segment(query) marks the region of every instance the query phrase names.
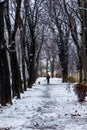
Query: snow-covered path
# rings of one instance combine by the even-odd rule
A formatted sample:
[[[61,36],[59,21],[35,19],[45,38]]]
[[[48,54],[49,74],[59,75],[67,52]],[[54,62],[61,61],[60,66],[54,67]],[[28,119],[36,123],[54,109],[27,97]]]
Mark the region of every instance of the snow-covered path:
[[[75,93],[74,95],[72,84],[70,87],[70,91],[66,89],[70,86],[67,84],[65,84],[61,83],[61,80],[55,79],[51,79],[51,83],[50,85],[46,85],[46,80],[45,82],[44,77],[41,81],[41,83],[42,84],[38,85],[38,80],[37,82],[33,87],[32,89],[27,89],[29,90],[23,93],[25,94],[21,94],[21,98],[20,100],[14,99],[13,101],[13,105],[2,108],[1,106],[0,111],[0,130],[87,130],[87,102],[86,102],[83,104],[79,104],[77,100]]]

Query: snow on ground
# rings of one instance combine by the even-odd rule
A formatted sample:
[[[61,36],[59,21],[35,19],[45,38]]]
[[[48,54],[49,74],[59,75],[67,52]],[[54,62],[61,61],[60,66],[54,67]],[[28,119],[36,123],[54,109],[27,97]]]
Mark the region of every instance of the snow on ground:
[[[82,104],[78,103],[77,97],[76,96],[73,90],[73,84],[63,83],[62,84],[62,79],[54,78],[49,79],[51,80],[49,85],[46,84],[46,79],[45,77],[43,78],[38,78],[32,89],[27,89],[29,90],[23,93],[25,94],[21,94],[21,99],[13,99],[13,105],[11,106],[9,105],[5,107],[0,107],[0,130],[87,130],[87,101]],[[40,84],[37,83],[41,82],[40,83]]]

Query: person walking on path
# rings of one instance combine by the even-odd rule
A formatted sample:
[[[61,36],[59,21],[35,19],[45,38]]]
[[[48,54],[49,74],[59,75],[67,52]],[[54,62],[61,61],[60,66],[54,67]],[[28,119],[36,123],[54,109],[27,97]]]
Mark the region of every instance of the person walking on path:
[[[50,81],[50,77],[48,73],[46,77],[47,81],[47,83],[48,85]]]

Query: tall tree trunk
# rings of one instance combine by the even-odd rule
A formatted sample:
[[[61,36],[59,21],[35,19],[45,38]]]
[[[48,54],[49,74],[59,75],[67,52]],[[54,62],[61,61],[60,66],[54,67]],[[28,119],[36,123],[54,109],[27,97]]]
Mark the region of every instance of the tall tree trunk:
[[[11,67],[12,75],[12,85],[13,93],[13,97],[16,96],[18,97],[16,98],[20,98],[21,86],[22,85],[21,82],[21,77],[18,63],[17,58],[15,47],[15,43],[12,43],[12,45],[10,49],[11,49],[10,56]]]
[[[78,79],[80,83],[83,81],[83,72],[81,71],[83,71],[82,67],[83,69],[82,64],[82,50],[79,48],[77,48],[78,57],[79,61],[78,65],[79,75],[79,79]]]
[[[55,63],[55,58],[54,56],[51,62],[51,76],[53,79],[54,75],[54,71]]]
[[[60,46],[58,43],[59,53],[60,62],[62,70],[62,74],[63,82],[68,82],[68,77],[67,79],[68,75],[68,40],[66,41],[64,41],[62,37],[62,33],[60,29],[59,28],[60,37],[60,41],[61,45]]]
[[[86,83],[87,81],[87,56],[86,51],[87,53],[86,47],[86,43],[87,45],[86,40],[86,33],[87,35],[85,28],[87,27],[86,24],[86,19],[85,21],[86,17],[86,14],[84,9],[85,7],[85,0],[83,0],[81,5],[82,7],[82,11],[81,15],[82,21],[82,57],[83,65],[84,75],[84,79]]]
[[[14,26],[12,31],[11,26],[11,22],[9,16],[9,1],[5,1],[5,16],[7,27],[8,32],[9,36],[9,41],[10,49],[9,47],[10,51],[10,61],[11,65],[12,77],[12,82],[13,96],[17,96],[17,98],[20,98],[20,93],[22,90],[21,76],[18,63],[16,51],[15,46],[15,38],[18,26],[19,26],[20,12],[21,4],[21,0],[18,0],[16,4],[17,4],[15,16],[15,21]]]
[[[22,71],[23,77],[24,91],[28,90],[27,89],[26,83],[26,79],[25,66],[25,35],[24,37],[25,28],[24,30],[25,26],[22,31],[20,33],[20,38],[21,40],[20,39],[21,43],[22,57]]]
[[[25,59],[23,55],[25,54],[22,54],[22,70],[23,78],[24,90],[25,92],[27,89],[26,83],[26,79],[25,66]],[[24,53],[23,51],[22,53]]]
[[[31,44],[29,56],[29,87],[30,89],[35,81],[34,80],[35,75],[34,77],[35,73],[34,71],[35,69],[35,40],[34,38]]]
[[[0,4],[0,19],[1,17],[0,22],[0,78],[1,84],[0,82],[1,86],[1,105],[3,105],[3,106],[7,104],[5,103],[9,103],[12,104],[11,94],[10,81],[9,70],[7,56],[6,50],[6,46],[5,43],[6,45],[4,38],[4,18],[3,14],[4,10],[4,2],[3,2],[1,3]]]
[[[46,76],[48,73],[48,57],[46,60]]]

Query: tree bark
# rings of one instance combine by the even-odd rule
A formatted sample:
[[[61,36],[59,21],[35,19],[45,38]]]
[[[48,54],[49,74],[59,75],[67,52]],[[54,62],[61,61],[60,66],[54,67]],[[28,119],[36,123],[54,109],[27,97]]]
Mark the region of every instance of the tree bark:
[[[0,19],[1,17],[0,22],[0,78],[1,84],[0,82],[1,86],[1,95],[0,93],[1,97],[1,105],[5,106],[7,104],[5,103],[9,103],[12,104],[11,93],[10,81],[9,70],[8,62],[6,50],[6,43],[4,39],[4,14],[3,16],[4,10],[4,2],[3,2],[1,3],[0,4]]]

